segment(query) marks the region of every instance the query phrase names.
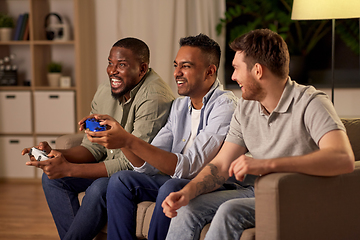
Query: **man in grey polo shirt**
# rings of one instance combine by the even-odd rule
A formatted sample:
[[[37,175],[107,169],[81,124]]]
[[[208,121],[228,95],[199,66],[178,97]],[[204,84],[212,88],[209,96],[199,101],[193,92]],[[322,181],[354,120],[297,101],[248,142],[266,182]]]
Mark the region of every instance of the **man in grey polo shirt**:
[[[250,174],[254,176],[262,175],[274,172],[295,172],[321,176],[333,176],[354,171],[354,156],[344,127],[327,96],[313,87],[300,85],[290,79],[289,74],[289,53],[285,42],[278,34],[266,29],[252,31],[236,39],[230,46],[236,52],[233,62],[234,72],[231,79],[237,82],[242,90],[242,97],[234,114],[226,140],[218,154],[197,176],[181,190],[171,194],[164,200],[162,205],[165,213],[168,217],[173,217],[168,234],[166,239],[198,239],[202,228],[207,222],[212,222],[205,239],[240,239],[243,230],[255,226],[255,198],[245,198],[241,195],[239,190],[221,191],[210,192],[219,188],[223,182],[233,175],[238,180],[245,183]],[[252,156],[245,155],[248,151]]]

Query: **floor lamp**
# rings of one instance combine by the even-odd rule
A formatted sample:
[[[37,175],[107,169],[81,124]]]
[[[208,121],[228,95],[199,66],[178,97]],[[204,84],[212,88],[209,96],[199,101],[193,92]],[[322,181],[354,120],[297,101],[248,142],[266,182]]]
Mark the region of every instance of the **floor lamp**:
[[[332,96],[332,102],[334,105],[334,63],[335,41],[335,19],[360,18],[360,0],[294,0],[293,3],[292,13],[291,20],[319,20],[332,19],[332,43],[331,66],[332,86],[331,90]]]

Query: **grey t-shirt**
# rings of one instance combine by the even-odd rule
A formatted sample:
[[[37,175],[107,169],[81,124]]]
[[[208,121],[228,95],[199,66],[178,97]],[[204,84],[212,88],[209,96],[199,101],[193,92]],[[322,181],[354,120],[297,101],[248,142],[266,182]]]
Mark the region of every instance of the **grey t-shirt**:
[[[278,105],[270,115],[266,114],[261,105],[258,101],[253,101],[245,100],[241,98],[235,111],[230,125],[230,129],[225,141],[231,142],[247,148],[249,152],[254,158],[261,159],[267,159],[291,156],[298,156],[307,154],[319,149],[318,143],[322,136],[328,132],[337,129],[346,130],[327,95],[311,86],[306,86],[300,85],[293,81],[289,78]]]

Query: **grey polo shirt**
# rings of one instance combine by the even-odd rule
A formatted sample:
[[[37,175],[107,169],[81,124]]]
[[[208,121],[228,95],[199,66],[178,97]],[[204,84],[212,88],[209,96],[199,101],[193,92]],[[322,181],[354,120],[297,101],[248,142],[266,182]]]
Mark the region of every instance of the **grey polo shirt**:
[[[298,156],[307,154],[319,149],[318,143],[322,136],[328,132],[337,129],[346,130],[327,95],[311,86],[306,86],[300,85],[293,81],[289,77],[279,103],[270,115],[266,114],[259,102],[240,99],[234,114],[230,125],[230,129],[225,141],[231,142],[247,148],[253,157],[257,159],[267,159],[291,156]]]
[[[165,123],[169,114],[172,102],[174,99],[171,89],[169,87],[154,70],[150,69],[137,86],[130,91],[130,98],[127,102],[116,100],[111,96],[111,89],[109,81],[102,83],[95,94],[91,106],[91,114],[95,113],[100,114],[106,114],[111,116],[117,120],[126,131],[134,135],[147,142],[151,142],[152,140]],[[132,169],[131,165],[120,149],[107,149],[99,144],[91,143],[85,135],[81,145],[87,148],[93,155],[97,161],[104,161],[107,170],[108,176],[120,170],[128,169]]]

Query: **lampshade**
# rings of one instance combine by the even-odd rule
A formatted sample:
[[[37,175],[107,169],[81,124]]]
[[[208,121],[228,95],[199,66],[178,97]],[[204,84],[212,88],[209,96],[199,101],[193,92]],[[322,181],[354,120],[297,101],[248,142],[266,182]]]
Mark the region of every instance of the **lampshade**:
[[[293,6],[291,20],[305,20],[328,19],[336,19],[359,18],[360,16],[360,0],[293,0]]]

